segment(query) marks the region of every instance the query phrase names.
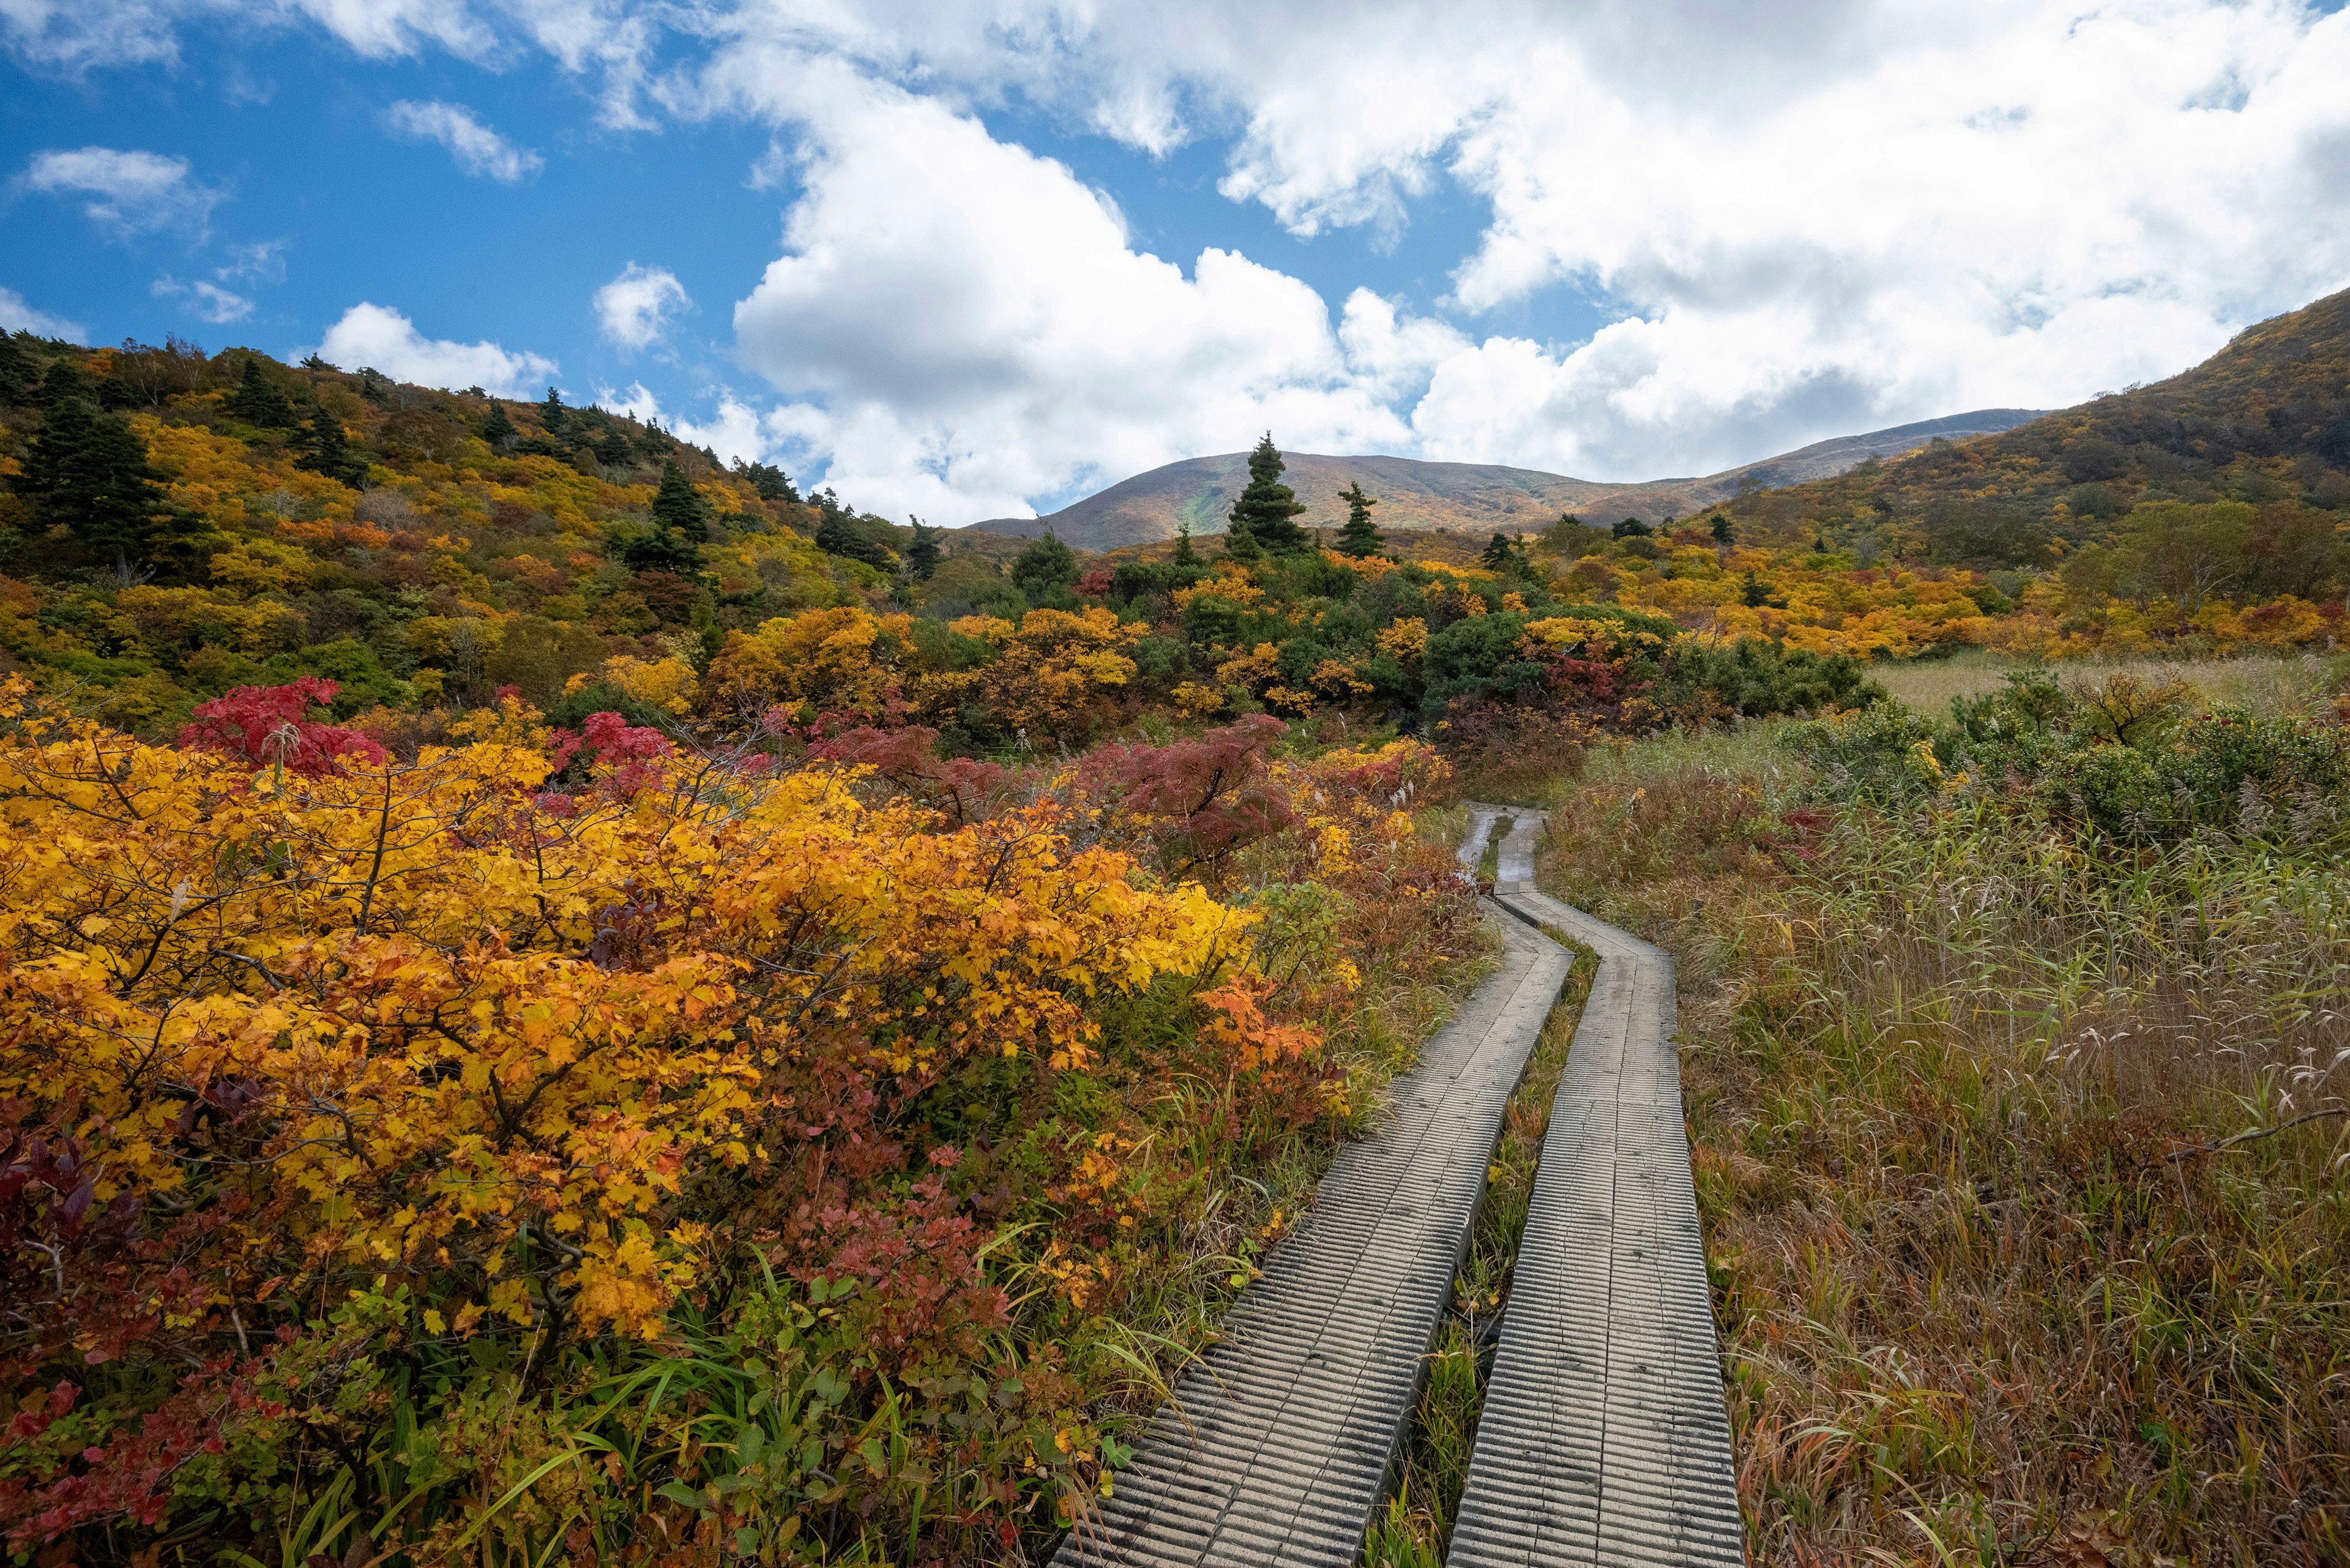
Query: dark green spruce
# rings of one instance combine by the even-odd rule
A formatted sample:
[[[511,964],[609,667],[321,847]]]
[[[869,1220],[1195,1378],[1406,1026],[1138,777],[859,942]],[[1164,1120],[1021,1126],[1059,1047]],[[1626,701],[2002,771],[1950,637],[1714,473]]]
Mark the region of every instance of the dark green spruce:
[[[1366,494],[1356,481],[1339,497],[1348,504],[1348,518],[1341,527],[1334,547],[1339,553],[1360,560],[1378,556],[1385,548],[1385,538],[1371,518],[1371,509],[1379,502]]]
[[[1232,535],[1236,538],[1244,531],[1262,550],[1276,554],[1299,552],[1313,548],[1314,540],[1294,519],[1307,509],[1296,500],[1294,490],[1280,481],[1286,466],[1268,431],[1249,458],[1250,482],[1233,504],[1228,515]],[[1251,558],[1228,543],[1227,551],[1239,558]]]

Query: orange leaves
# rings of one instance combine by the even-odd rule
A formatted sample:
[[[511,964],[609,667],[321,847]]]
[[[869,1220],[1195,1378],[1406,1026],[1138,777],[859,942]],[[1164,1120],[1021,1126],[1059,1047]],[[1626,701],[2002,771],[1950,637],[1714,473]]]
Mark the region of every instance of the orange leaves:
[[[1200,993],[1196,1000],[1210,1012],[1201,1030],[1202,1039],[1227,1053],[1242,1071],[1255,1071],[1273,1065],[1309,1061],[1319,1053],[1322,1042],[1319,1031],[1308,1026],[1274,1024],[1265,1016],[1261,1004],[1272,984],[1259,976],[1234,980],[1215,990]]]

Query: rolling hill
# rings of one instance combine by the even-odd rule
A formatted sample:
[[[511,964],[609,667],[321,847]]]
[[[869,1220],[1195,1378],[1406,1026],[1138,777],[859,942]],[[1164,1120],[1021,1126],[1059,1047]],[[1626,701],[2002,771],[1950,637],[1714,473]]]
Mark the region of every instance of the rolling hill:
[[[1898,456],[1739,499],[1736,510],[1763,528],[1815,533],[1839,544],[1873,541],[1880,548],[1963,564],[2045,566],[2073,545],[2102,539],[2141,501],[2244,502],[2264,509],[2263,537],[2306,525],[2309,515],[2350,510],[2350,289],[2249,327],[2210,358],[2185,372],[1970,440],[1934,441]]]
[[[1745,489],[1783,486],[1840,473],[1870,459],[1907,452],[1933,441],[2005,431],[2040,417],[2037,410],[1984,410],[1820,442],[1715,474],[1634,483],[1609,483],[1501,465],[1426,462],[1396,457],[1288,454],[1285,478],[1307,507],[1308,524],[1335,524],[1346,513],[1338,493],[1356,482],[1379,499],[1378,522],[1384,528],[1521,531],[1545,525],[1565,512],[1656,519],[1720,504]],[[1050,529],[1066,543],[1092,551],[1172,538],[1186,522],[1196,535],[1221,533],[1230,504],[1247,481],[1245,452],[1184,460],[1133,477],[1042,518],[995,519],[973,525],[978,530],[1012,536],[1034,536]]]

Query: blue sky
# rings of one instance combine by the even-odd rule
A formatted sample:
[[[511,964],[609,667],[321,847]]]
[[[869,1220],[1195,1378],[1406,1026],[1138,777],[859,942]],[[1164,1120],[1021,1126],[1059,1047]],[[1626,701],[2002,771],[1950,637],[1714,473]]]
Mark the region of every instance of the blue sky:
[[[1986,405],[2054,406],[2184,368],[2244,325],[2350,282],[2350,26],[2334,6],[2155,0],[2107,14],[2018,1],[1936,12],[1836,0],[1753,9],[1690,0],[1638,5],[1203,4],[1191,8],[717,0],[693,11],[598,0],[0,0],[0,323],[294,353],[322,345],[404,377],[629,401],[730,455],[764,456],[877,510],[955,523],[1052,506],[1159,462],[1241,447],[1269,425],[1286,447],[1503,462],[1614,480],[1712,471],[1826,436]]]

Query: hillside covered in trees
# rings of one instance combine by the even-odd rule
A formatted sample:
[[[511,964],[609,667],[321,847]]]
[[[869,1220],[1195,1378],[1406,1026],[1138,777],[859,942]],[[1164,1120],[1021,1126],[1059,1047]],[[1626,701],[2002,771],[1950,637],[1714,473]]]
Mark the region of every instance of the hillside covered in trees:
[[[1408,562],[1389,551],[1359,488],[1359,523],[1325,551],[1304,528],[1269,440],[1240,503],[1256,521],[1221,541],[1212,562],[1186,548],[1165,561],[1092,561],[1049,536],[1025,544],[885,523],[822,493],[808,499],[774,467],[720,463],[658,430],[602,411],[426,390],[314,362],[290,368],[242,349],[210,357],[185,344],[97,351],[14,337],[0,369],[8,493],[0,509],[0,658],[117,728],[165,735],[232,690],[310,679],[335,681],[334,716],[387,732],[437,733],[397,715],[464,712],[510,692],[565,724],[608,710],[650,723],[923,723],[970,752],[1083,744],[1148,715],[1192,723],[1262,711],[1432,724],[1459,701],[1516,701],[1543,691],[1608,722],[1655,722],[1674,711],[1809,701],[1855,689],[1858,674],[1752,649],[1734,680],[1711,672],[1722,652],[1687,641],[1672,621],[1593,601],[1521,545],[1490,545],[1482,560]]]
[[[0,662],[121,730],[164,736],[234,688],[333,680],[333,717],[412,741],[508,691],[568,726],[597,711],[722,731],[853,723],[934,729],[950,750],[985,754],[1087,744],[1143,721],[1193,726],[1251,714],[1469,734],[1563,720],[1627,729],[1853,699],[1861,673],[1834,659],[1909,659],[1974,644],[2033,658],[2177,649],[2307,649],[2337,640],[2350,556],[2350,295],[2259,327],[2187,376],[2021,426],[1737,501],[1675,525],[1563,515],[1537,534],[1482,538],[1388,527],[1383,497],[1357,483],[1338,497],[1350,520],[1317,529],[1268,436],[1217,537],[1087,555],[1049,535],[1027,541],[886,522],[763,464],[723,464],[660,430],[608,411],[399,386],[372,372],[172,344],[95,350],[17,336],[0,344]]]
[[[2082,545],[2111,544],[2142,502],[2250,507],[2231,581],[2251,592],[2314,593],[2324,580],[2324,524],[2350,511],[2350,290],[2248,328],[2207,362],[2164,381],[2097,399],[1997,434],[1945,441],[1818,482],[1742,496],[1736,510],[1755,524],[1790,529],[1812,525],[1836,545],[1989,567],[2051,566]]]

